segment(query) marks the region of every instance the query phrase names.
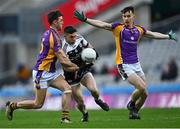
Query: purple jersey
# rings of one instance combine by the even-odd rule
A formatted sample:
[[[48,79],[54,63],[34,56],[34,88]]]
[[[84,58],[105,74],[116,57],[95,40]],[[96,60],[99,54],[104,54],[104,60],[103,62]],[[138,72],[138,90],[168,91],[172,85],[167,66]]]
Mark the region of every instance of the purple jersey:
[[[113,35],[114,35],[116,43],[116,64],[123,64],[121,63],[127,64],[131,64],[136,63],[138,62],[137,49],[137,45],[142,36],[144,35],[146,31],[143,27],[135,25],[130,29],[131,28],[126,28],[124,24],[117,23],[113,23],[112,26]]]
[[[38,71],[38,70],[51,72],[55,72],[56,68],[55,69],[55,65],[57,58],[55,54],[55,52],[58,52],[62,45],[61,46],[60,38],[57,32],[52,28],[50,28],[50,29],[46,31],[43,35],[41,42],[41,48],[36,65],[34,66],[34,70]]]

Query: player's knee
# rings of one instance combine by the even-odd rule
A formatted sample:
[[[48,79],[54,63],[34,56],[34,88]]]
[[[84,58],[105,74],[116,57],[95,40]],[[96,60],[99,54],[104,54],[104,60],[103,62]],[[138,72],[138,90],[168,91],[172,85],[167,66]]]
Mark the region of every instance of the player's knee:
[[[72,91],[71,87],[68,87],[64,89],[63,93],[66,94],[71,94],[72,92]]]
[[[146,91],[146,86],[144,85],[140,85],[139,91],[144,94]]]
[[[38,109],[42,108],[43,104],[41,103],[35,103],[34,105],[34,109]]]
[[[147,99],[148,93],[147,89],[146,89],[143,95],[145,99],[146,97]]]

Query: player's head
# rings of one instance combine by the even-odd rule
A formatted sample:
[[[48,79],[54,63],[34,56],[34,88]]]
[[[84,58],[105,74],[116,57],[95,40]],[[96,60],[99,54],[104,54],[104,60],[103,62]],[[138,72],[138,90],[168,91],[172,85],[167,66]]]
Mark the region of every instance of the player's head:
[[[72,26],[66,26],[64,29],[64,34],[66,42],[70,44],[74,44],[76,40],[77,32],[77,30]]]
[[[134,11],[134,7],[130,6],[127,7],[125,7],[122,11],[121,9],[123,24],[124,22],[125,26],[129,27],[133,27],[132,26],[134,22],[134,16],[135,18]]]
[[[63,16],[61,12],[56,10],[57,11],[51,11],[48,15],[48,21],[50,25],[51,26],[55,27],[57,30],[61,30],[63,22]]]

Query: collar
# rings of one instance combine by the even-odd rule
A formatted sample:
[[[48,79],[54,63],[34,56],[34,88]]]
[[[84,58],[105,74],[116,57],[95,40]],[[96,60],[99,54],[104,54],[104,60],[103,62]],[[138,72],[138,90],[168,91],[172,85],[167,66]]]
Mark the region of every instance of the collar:
[[[54,28],[51,26],[50,25],[50,29],[54,31],[57,35],[59,35],[58,31]]]
[[[74,42],[74,44],[70,44],[66,41],[65,37],[64,39],[65,45],[66,43],[69,47],[70,46],[74,48],[76,46]]]

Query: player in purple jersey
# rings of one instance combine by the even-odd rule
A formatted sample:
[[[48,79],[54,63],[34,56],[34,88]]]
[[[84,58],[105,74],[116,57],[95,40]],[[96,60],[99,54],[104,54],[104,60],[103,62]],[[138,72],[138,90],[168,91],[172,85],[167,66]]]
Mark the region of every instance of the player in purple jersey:
[[[47,89],[50,86],[58,89],[62,91],[63,92],[62,101],[62,117],[61,122],[64,123],[70,123],[70,120],[68,115],[70,107],[71,95],[72,90],[71,89],[70,85],[66,82],[62,74],[57,71],[55,67],[55,63],[57,59],[58,59],[62,66],[65,71],[74,72],[78,71],[80,69],[79,68],[76,64],[72,63],[62,50],[62,46],[58,32],[62,28],[63,20],[63,15],[58,11],[53,11],[48,14],[48,21],[50,25],[50,27],[44,34],[41,41],[41,48],[39,56],[36,65],[34,66],[33,73],[33,79],[35,90],[35,96],[36,96],[34,100],[28,100],[17,102],[7,102],[6,107],[6,115],[9,121],[13,119],[13,111],[17,109],[38,109],[42,107],[44,103],[46,95]]]
[[[96,27],[107,30],[112,31],[113,34],[116,42],[116,62],[118,70],[120,74],[124,80],[127,79],[129,83],[133,85],[135,88],[134,92],[132,93],[130,102],[127,105],[128,110],[130,111],[129,115],[129,119],[140,119],[139,113],[138,113],[141,108],[143,105],[148,95],[147,90],[147,86],[144,73],[139,62],[137,54],[137,45],[140,40],[143,36],[150,38],[157,39],[166,39],[173,40],[177,41],[176,34],[171,32],[172,31],[167,34],[163,34],[158,32],[154,32],[147,30],[140,26],[134,24],[135,15],[134,12],[134,7],[130,6],[129,7],[125,7],[122,11],[121,10],[123,23],[118,23],[120,22],[110,24],[99,20],[96,20],[87,18],[84,14],[77,11],[74,12],[74,17],[80,20],[81,21],[89,24]]]

